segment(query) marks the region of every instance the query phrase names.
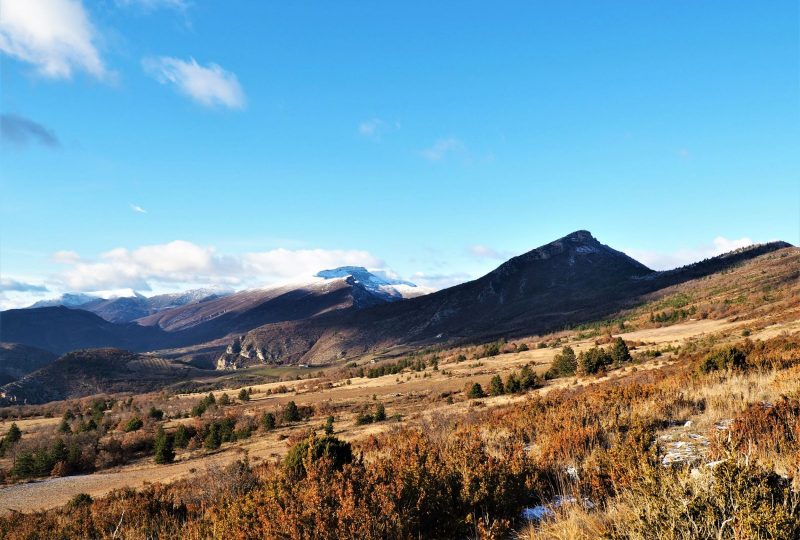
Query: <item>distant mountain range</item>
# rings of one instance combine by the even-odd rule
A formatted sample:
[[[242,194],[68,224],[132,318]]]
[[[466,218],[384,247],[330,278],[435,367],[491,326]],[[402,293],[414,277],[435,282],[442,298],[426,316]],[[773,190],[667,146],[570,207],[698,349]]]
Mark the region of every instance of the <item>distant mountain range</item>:
[[[109,322],[120,323],[127,323],[158,312],[190,304],[194,304],[218,298],[231,293],[209,289],[195,289],[184,292],[158,295],[147,297],[133,291],[131,295],[106,298],[80,293],[66,293],[55,299],[44,300],[34,303],[29,309],[61,306],[89,311],[98,315]]]
[[[154,381],[176,380],[196,368],[232,369],[265,363],[284,364],[324,364],[394,347],[477,342],[539,334],[597,320],[642,302],[643,296],[674,285],[717,273],[771,252],[793,247],[783,241],[753,246],[670,271],[656,272],[630,257],[599,242],[588,231],[578,231],[508,261],[479,279],[429,294],[412,284],[376,275],[360,267],[346,267],[323,271],[308,280],[227,294],[191,291],[185,294],[147,298],[97,299],[81,303],[83,298],[62,298],[64,305],[11,310],[0,313],[0,341],[60,354],[78,349],[114,348],[141,353],[150,351],[165,362]],[[64,375],[63,362],[41,357],[30,369],[14,372],[22,378],[0,388],[6,400],[52,398],[54,394],[41,390]],[[121,387],[127,368],[122,367],[104,379],[94,379],[90,388]],[[76,363],[94,357],[90,350],[70,357],[70,373],[78,374]],[[123,353],[105,349],[101,356],[107,360]],[[81,395],[82,390],[71,387],[70,396]],[[136,312],[147,314],[130,319]]]

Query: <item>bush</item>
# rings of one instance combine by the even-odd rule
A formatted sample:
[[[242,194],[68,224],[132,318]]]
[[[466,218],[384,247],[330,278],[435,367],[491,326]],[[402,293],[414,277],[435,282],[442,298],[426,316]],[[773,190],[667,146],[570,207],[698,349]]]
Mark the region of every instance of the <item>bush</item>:
[[[703,373],[708,373],[713,371],[731,369],[743,369],[746,364],[747,356],[744,351],[734,346],[727,346],[711,353],[700,363],[699,370]]]
[[[124,431],[127,433],[139,430],[143,427],[143,423],[142,419],[137,416],[133,416],[127,423],[124,428]]]
[[[250,399],[250,394],[249,394],[247,389],[243,388],[242,388],[239,393],[238,395],[238,399],[243,402],[248,402]]]
[[[303,478],[306,473],[306,464],[309,460],[313,462],[323,458],[329,459],[331,468],[335,470],[341,470],[345,464],[352,462],[352,449],[349,443],[332,436],[325,436],[319,439],[313,434],[306,439],[298,443],[290,449],[282,464],[284,468],[293,478]]]
[[[161,421],[163,419],[164,415],[164,411],[156,408],[154,406],[149,409],[148,413],[148,417],[152,419],[157,421]]]

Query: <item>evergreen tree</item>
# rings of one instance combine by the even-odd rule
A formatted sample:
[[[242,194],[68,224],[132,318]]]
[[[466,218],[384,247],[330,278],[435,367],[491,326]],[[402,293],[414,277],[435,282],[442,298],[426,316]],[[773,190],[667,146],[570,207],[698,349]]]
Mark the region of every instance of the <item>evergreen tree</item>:
[[[300,420],[301,418],[299,410],[295,402],[290,400],[286,405],[283,412],[283,418],[288,422],[295,422]]]
[[[208,431],[204,440],[204,447],[208,450],[213,450],[219,448],[221,444],[221,439],[219,431],[219,428],[215,422],[209,426]]]
[[[265,431],[269,431],[273,430],[276,426],[276,419],[274,414],[270,412],[263,413],[261,420],[262,426],[264,427]]]
[[[477,399],[482,398],[487,396],[479,383],[475,382],[471,386],[468,391],[467,397],[470,399]]]
[[[241,389],[238,395],[238,399],[243,402],[246,402],[250,400],[250,395],[247,390],[247,389],[242,388],[244,389]]]
[[[188,445],[190,437],[189,431],[185,425],[180,424],[176,430],[173,441],[175,447],[182,448],[186,448]]]
[[[230,404],[230,398],[227,393],[223,393],[220,397],[217,402],[219,406],[226,406]]]
[[[22,436],[22,433],[16,423],[12,423],[6,435],[4,440],[10,443],[14,443],[20,440]]]
[[[490,395],[495,396],[502,395],[505,391],[503,383],[499,375],[495,375],[490,382]]]
[[[521,385],[519,380],[516,374],[512,373],[507,376],[505,384],[505,391],[510,394],[517,393],[521,391]]]
[[[573,349],[566,345],[559,354],[555,355],[551,367],[548,371],[547,376],[549,378],[555,378],[574,375],[577,369],[577,358]]]
[[[155,463],[162,464],[170,463],[174,460],[175,454],[173,447],[173,439],[164,431],[163,426],[159,426],[154,442]]]
[[[373,418],[375,422],[380,422],[386,420],[386,416],[385,409],[384,405],[382,403],[378,403]]]
[[[520,372],[520,385],[523,390],[527,390],[535,388],[539,383],[539,378],[528,365],[524,365]]]
[[[603,349],[598,347],[594,347],[581,353],[578,357],[578,372],[584,375],[597,373],[601,369],[611,364],[612,360],[611,356]]]
[[[620,364],[631,360],[631,356],[626,343],[621,337],[617,337],[613,342],[609,352],[613,362]]]
[[[327,435],[333,435],[334,433],[334,417],[332,416],[328,416],[326,420],[326,423],[324,427],[324,433]]]

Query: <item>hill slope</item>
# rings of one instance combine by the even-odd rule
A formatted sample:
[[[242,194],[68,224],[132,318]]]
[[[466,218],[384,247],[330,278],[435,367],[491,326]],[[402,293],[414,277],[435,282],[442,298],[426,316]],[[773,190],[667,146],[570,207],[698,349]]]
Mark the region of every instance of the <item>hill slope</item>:
[[[16,343],[0,343],[0,385],[6,384],[18,379],[51,363],[57,359],[57,355],[48,351]]]
[[[315,320],[268,325],[253,330],[234,342],[227,352],[219,358],[218,367],[236,367],[262,361],[325,363],[340,357],[360,354],[398,345],[486,340],[548,332],[570,325],[596,320],[641,302],[640,296],[686,281],[721,271],[758,256],[790,246],[782,241],[738,251],[669,272],[655,272],[622,253],[602,244],[586,231],[579,231],[510,260],[482,278],[419,298],[365,310],[340,317],[321,317]]]
[[[138,354],[116,349],[96,349],[76,351],[65,355],[39,370],[29,374],[19,380],[0,387],[0,404],[44,403],[49,401],[83,397],[100,393],[133,392],[144,392],[158,390],[170,384],[187,378],[199,372],[191,367],[178,363],[174,363],[153,356]]]

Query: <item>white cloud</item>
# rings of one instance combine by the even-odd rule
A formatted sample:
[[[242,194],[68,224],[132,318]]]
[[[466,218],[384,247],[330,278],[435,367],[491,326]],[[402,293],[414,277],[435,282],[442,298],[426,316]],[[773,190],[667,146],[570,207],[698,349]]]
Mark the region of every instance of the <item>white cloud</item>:
[[[651,268],[657,270],[665,270],[675,268],[696,262],[754,244],[753,240],[747,237],[736,239],[728,239],[722,236],[717,236],[711,243],[699,246],[679,249],[668,253],[645,250],[629,249],[624,250],[627,254]]]
[[[426,159],[430,161],[440,161],[449,155],[455,153],[462,153],[466,150],[463,142],[456,138],[451,137],[436,140],[432,146],[421,151],[421,155]]]
[[[54,262],[62,264],[73,264],[77,263],[80,259],[79,254],[74,251],[65,250],[61,250],[54,253],[50,257]]]
[[[380,140],[384,134],[398,130],[401,125],[397,122],[391,124],[380,118],[373,118],[360,123],[358,127],[359,134],[369,139]]]
[[[490,247],[480,244],[469,246],[468,251],[473,257],[484,259],[489,259],[506,260],[513,256],[510,252],[504,251],[498,251]]]
[[[133,212],[143,214],[147,214],[148,212],[140,206],[132,204],[130,204],[130,207]]]
[[[171,57],[161,57],[156,59],[144,59],[142,64],[146,72],[150,74],[163,84],[173,84],[180,91],[201,105],[209,107],[220,106],[236,109],[243,108],[246,100],[242,89],[235,74],[225,70],[215,63],[210,63],[206,66],[199,65],[193,57],[186,61]]]
[[[43,285],[30,283],[28,282],[6,277],[0,278],[0,291],[7,292],[5,291],[22,292],[46,292],[48,291],[47,287]]]
[[[97,34],[80,0],[2,0],[0,7],[0,51],[9,56],[34,65],[38,73],[49,78],[70,78],[75,70],[82,70],[99,79],[105,78],[108,74],[96,46]]]
[[[256,286],[282,279],[312,275],[322,269],[348,265],[380,268],[384,266],[383,261],[366,251],[310,249],[291,250],[282,248],[260,252],[251,252],[238,255],[220,255],[214,248],[199,246],[187,241],[178,240],[165,244],[143,246],[132,250],[119,248],[106,252],[93,261],[83,260],[75,252],[64,251],[53,254],[52,259],[71,265],[57,277],[63,284],[63,289],[73,291],[92,291],[129,288],[144,291],[152,290],[154,285],[168,283],[216,284],[238,286]]]

